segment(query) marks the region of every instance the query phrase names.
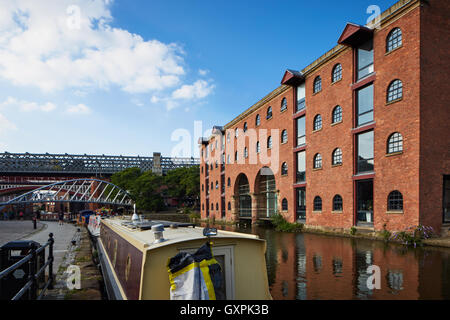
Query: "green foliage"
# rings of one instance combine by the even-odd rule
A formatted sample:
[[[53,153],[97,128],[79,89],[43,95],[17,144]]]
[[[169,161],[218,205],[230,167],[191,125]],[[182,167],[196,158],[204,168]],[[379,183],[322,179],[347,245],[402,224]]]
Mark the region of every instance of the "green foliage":
[[[388,231],[388,230],[384,230],[380,232],[380,234],[386,242],[387,241],[391,238],[391,232]]]
[[[272,217],[272,222],[275,227],[276,231],[289,232],[301,232],[303,228],[303,224],[299,223],[290,223],[287,221],[285,219],[282,215],[278,214],[277,214]]]
[[[357,231],[357,230],[353,225],[350,229],[350,233],[351,235],[355,235]]]
[[[403,231],[397,232],[393,235],[391,239],[395,241],[400,241],[404,244],[408,246],[412,246],[416,247],[419,246],[423,246],[423,240],[433,237],[434,232],[433,228],[428,226],[419,225],[417,226],[412,226]]]
[[[155,174],[150,171],[143,172],[138,168],[129,168],[114,174],[111,179],[112,183],[127,191],[135,202],[138,209],[150,211],[161,211],[164,207],[163,195],[166,195],[177,198],[183,203],[187,203],[192,206],[199,199],[200,189],[200,175],[198,166],[188,167],[182,167],[169,171],[166,176],[160,176]],[[109,194],[113,188],[108,186],[103,194]],[[112,196],[115,196],[115,191],[113,191]],[[184,212],[188,214],[191,212]]]
[[[193,212],[189,214],[189,217],[191,221],[193,221],[197,220],[201,218],[200,214],[197,212]]]

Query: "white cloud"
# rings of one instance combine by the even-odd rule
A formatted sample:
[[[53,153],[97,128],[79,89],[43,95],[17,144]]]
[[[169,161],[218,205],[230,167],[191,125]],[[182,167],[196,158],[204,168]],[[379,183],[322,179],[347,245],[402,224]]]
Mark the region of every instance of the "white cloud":
[[[48,112],[52,111],[56,109],[56,105],[53,103],[49,102],[42,104],[21,100],[19,100],[13,97],[8,97],[4,102],[0,103],[0,106],[5,107],[13,107],[23,112],[27,112],[38,111]]]
[[[209,70],[201,69],[199,69],[198,73],[200,74],[198,75],[205,76],[209,73]]]
[[[190,85],[184,85],[180,88],[176,90],[172,93],[172,97],[176,99],[186,99],[190,100],[193,99],[198,99],[203,98],[209,95],[213,90],[215,86],[211,84],[204,80],[197,80],[194,84]]]
[[[110,25],[112,18],[109,7],[111,0],[42,0],[38,1],[20,0],[2,0],[0,4],[0,77],[9,81],[18,86],[36,87],[44,91],[62,90],[68,88],[80,89],[93,87],[106,90],[114,86],[131,93],[139,93],[164,90],[182,84],[181,77],[185,74],[183,57],[184,53],[180,47],[175,44],[166,44],[156,40],[145,41],[141,36]]]
[[[12,130],[16,130],[18,128],[0,113],[0,135]]]
[[[165,103],[166,109],[170,111],[171,110],[176,108],[184,102],[197,101],[206,97],[212,93],[215,87],[216,86],[210,82],[212,81],[198,80],[190,85],[183,85],[179,88],[175,90],[168,96],[163,97],[153,96],[150,98],[151,103],[156,104],[161,102]],[[185,109],[185,111],[190,109]]]
[[[79,104],[77,105],[69,106],[67,110],[67,113],[74,115],[87,115],[92,113],[91,109],[87,106],[83,104]]]

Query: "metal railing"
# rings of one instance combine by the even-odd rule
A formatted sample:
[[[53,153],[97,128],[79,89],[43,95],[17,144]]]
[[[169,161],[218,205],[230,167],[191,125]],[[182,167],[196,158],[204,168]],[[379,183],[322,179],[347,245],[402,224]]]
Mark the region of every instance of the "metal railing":
[[[35,244],[31,244],[30,253],[26,256],[6,269],[0,272],[0,281],[12,273],[26,263],[29,263],[29,272],[28,281],[15,295],[11,300],[20,300],[28,291],[28,300],[41,300],[47,289],[52,289],[54,280],[53,271],[53,263],[54,259],[53,252],[53,243],[54,245],[53,233],[50,232],[48,242],[37,249]],[[38,270],[37,258],[40,253],[45,252],[45,247],[49,247],[49,251],[48,258],[44,265]],[[45,271],[48,266],[48,279],[38,297],[38,280]]]

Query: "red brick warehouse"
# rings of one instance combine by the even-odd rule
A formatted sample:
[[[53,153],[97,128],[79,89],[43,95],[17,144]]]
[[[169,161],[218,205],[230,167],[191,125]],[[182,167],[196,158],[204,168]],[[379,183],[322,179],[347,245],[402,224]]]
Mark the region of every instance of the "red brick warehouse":
[[[402,230],[413,225],[423,224],[434,227],[437,232],[448,232],[450,225],[450,112],[449,103],[450,45],[448,41],[450,26],[450,1],[428,0],[401,0],[380,15],[380,19],[363,26],[347,23],[336,46],[301,71],[286,70],[280,86],[224,126],[214,126],[211,136],[200,140],[201,156],[201,217],[234,221],[240,219],[265,220],[280,212],[290,222],[299,221],[310,227],[341,229],[345,230],[354,227],[375,230]]]

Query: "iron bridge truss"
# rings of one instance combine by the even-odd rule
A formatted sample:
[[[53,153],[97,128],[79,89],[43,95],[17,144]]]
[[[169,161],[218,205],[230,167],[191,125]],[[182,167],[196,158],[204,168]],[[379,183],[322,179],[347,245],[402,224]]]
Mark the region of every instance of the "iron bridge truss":
[[[94,176],[101,175],[110,175],[128,168],[137,167],[144,171],[156,169],[164,174],[173,169],[184,167],[196,166],[200,164],[200,160],[196,158],[161,157],[155,162],[153,157],[127,156],[89,155],[51,154],[9,153],[0,153],[0,172],[3,174],[7,173],[58,174],[90,174]]]
[[[59,203],[63,202],[78,203],[92,203],[114,205],[128,207],[133,206],[134,202],[126,191],[111,183],[103,180],[95,179],[75,179],[73,180],[63,181],[40,187],[8,200],[0,200],[0,211],[4,206],[22,204],[43,203]]]

